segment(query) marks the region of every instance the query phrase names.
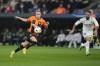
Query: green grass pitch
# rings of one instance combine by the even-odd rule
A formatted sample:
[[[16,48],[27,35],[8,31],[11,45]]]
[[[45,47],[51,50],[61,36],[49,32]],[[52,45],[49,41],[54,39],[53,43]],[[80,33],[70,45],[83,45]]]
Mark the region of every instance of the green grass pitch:
[[[81,50],[83,51],[79,51],[79,49],[70,48],[72,49],[61,47],[34,47],[34,46],[32,47],[28,50],[26,55],[23,55],[22,51],[21,51],[16,54],[15,54],[13,58],[9,58],[10,51],[15,49],[18,47],[16,46],[0,46],[0,66],[100,66],[100,49],[91,49],[91,52],[92,54],[88,56],[85,55],[85,49]]]

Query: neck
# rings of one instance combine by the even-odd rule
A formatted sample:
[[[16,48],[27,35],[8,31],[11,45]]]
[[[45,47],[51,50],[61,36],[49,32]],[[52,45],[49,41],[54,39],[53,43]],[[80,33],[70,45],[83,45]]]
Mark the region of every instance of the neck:
[[[36,19],[40,19],[42,18],[38,18]]]
[[[42,17],[38,18],[36,16],[36,19],[40,20],[41,18]]]

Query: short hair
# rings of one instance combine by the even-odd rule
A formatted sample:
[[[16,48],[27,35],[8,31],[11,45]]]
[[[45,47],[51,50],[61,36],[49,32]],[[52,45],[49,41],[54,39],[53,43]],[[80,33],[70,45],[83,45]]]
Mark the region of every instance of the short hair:
[[[41,12],[40,9],[38,9],[34,12],[36,13],[37,12]]]
[[[91,11],[89,10],[85,12],[92,14],[91,13]]]
[[[93,9],[88,10],[92,12],[90,13],[94,13]]]

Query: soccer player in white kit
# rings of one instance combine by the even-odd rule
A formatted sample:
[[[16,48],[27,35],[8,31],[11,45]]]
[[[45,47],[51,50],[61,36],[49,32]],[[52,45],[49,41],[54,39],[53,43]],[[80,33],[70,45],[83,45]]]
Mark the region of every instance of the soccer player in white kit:
[[[90,51],[89,50],[91,39],[93,35],[94,32],[95,37],[96,35],[97,37],[99,25],[96,19],[92,17],[91,11],[87,11],[86,13],[86,17],[84,17],[78,20],[74,25],[72,29],[69,33],[70,34],[72,34],[75,30],[76,26],[82,23],[83,24],[82,33],[83,36],[86,41],[87,42],[83,44],[82,43],[80,47],[85,47],[86,51],[86,54],[87,56],[90,55]],[[93,27],[95,24],[96,27],[94,31],[93,33]]]

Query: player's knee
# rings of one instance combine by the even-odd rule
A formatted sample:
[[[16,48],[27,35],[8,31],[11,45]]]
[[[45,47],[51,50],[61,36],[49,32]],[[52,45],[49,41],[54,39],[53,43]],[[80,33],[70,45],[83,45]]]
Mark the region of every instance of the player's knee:
[[[32,42],[36,42],[37,44],[37,39],[35,37],[31,37],[30,39]]]
[[[90,41],[92,39],[88,36],[86,36],[86,41]]]
[[[28,42],[22,42],[22,44],[21,45],[25,47],[28,45]]]

